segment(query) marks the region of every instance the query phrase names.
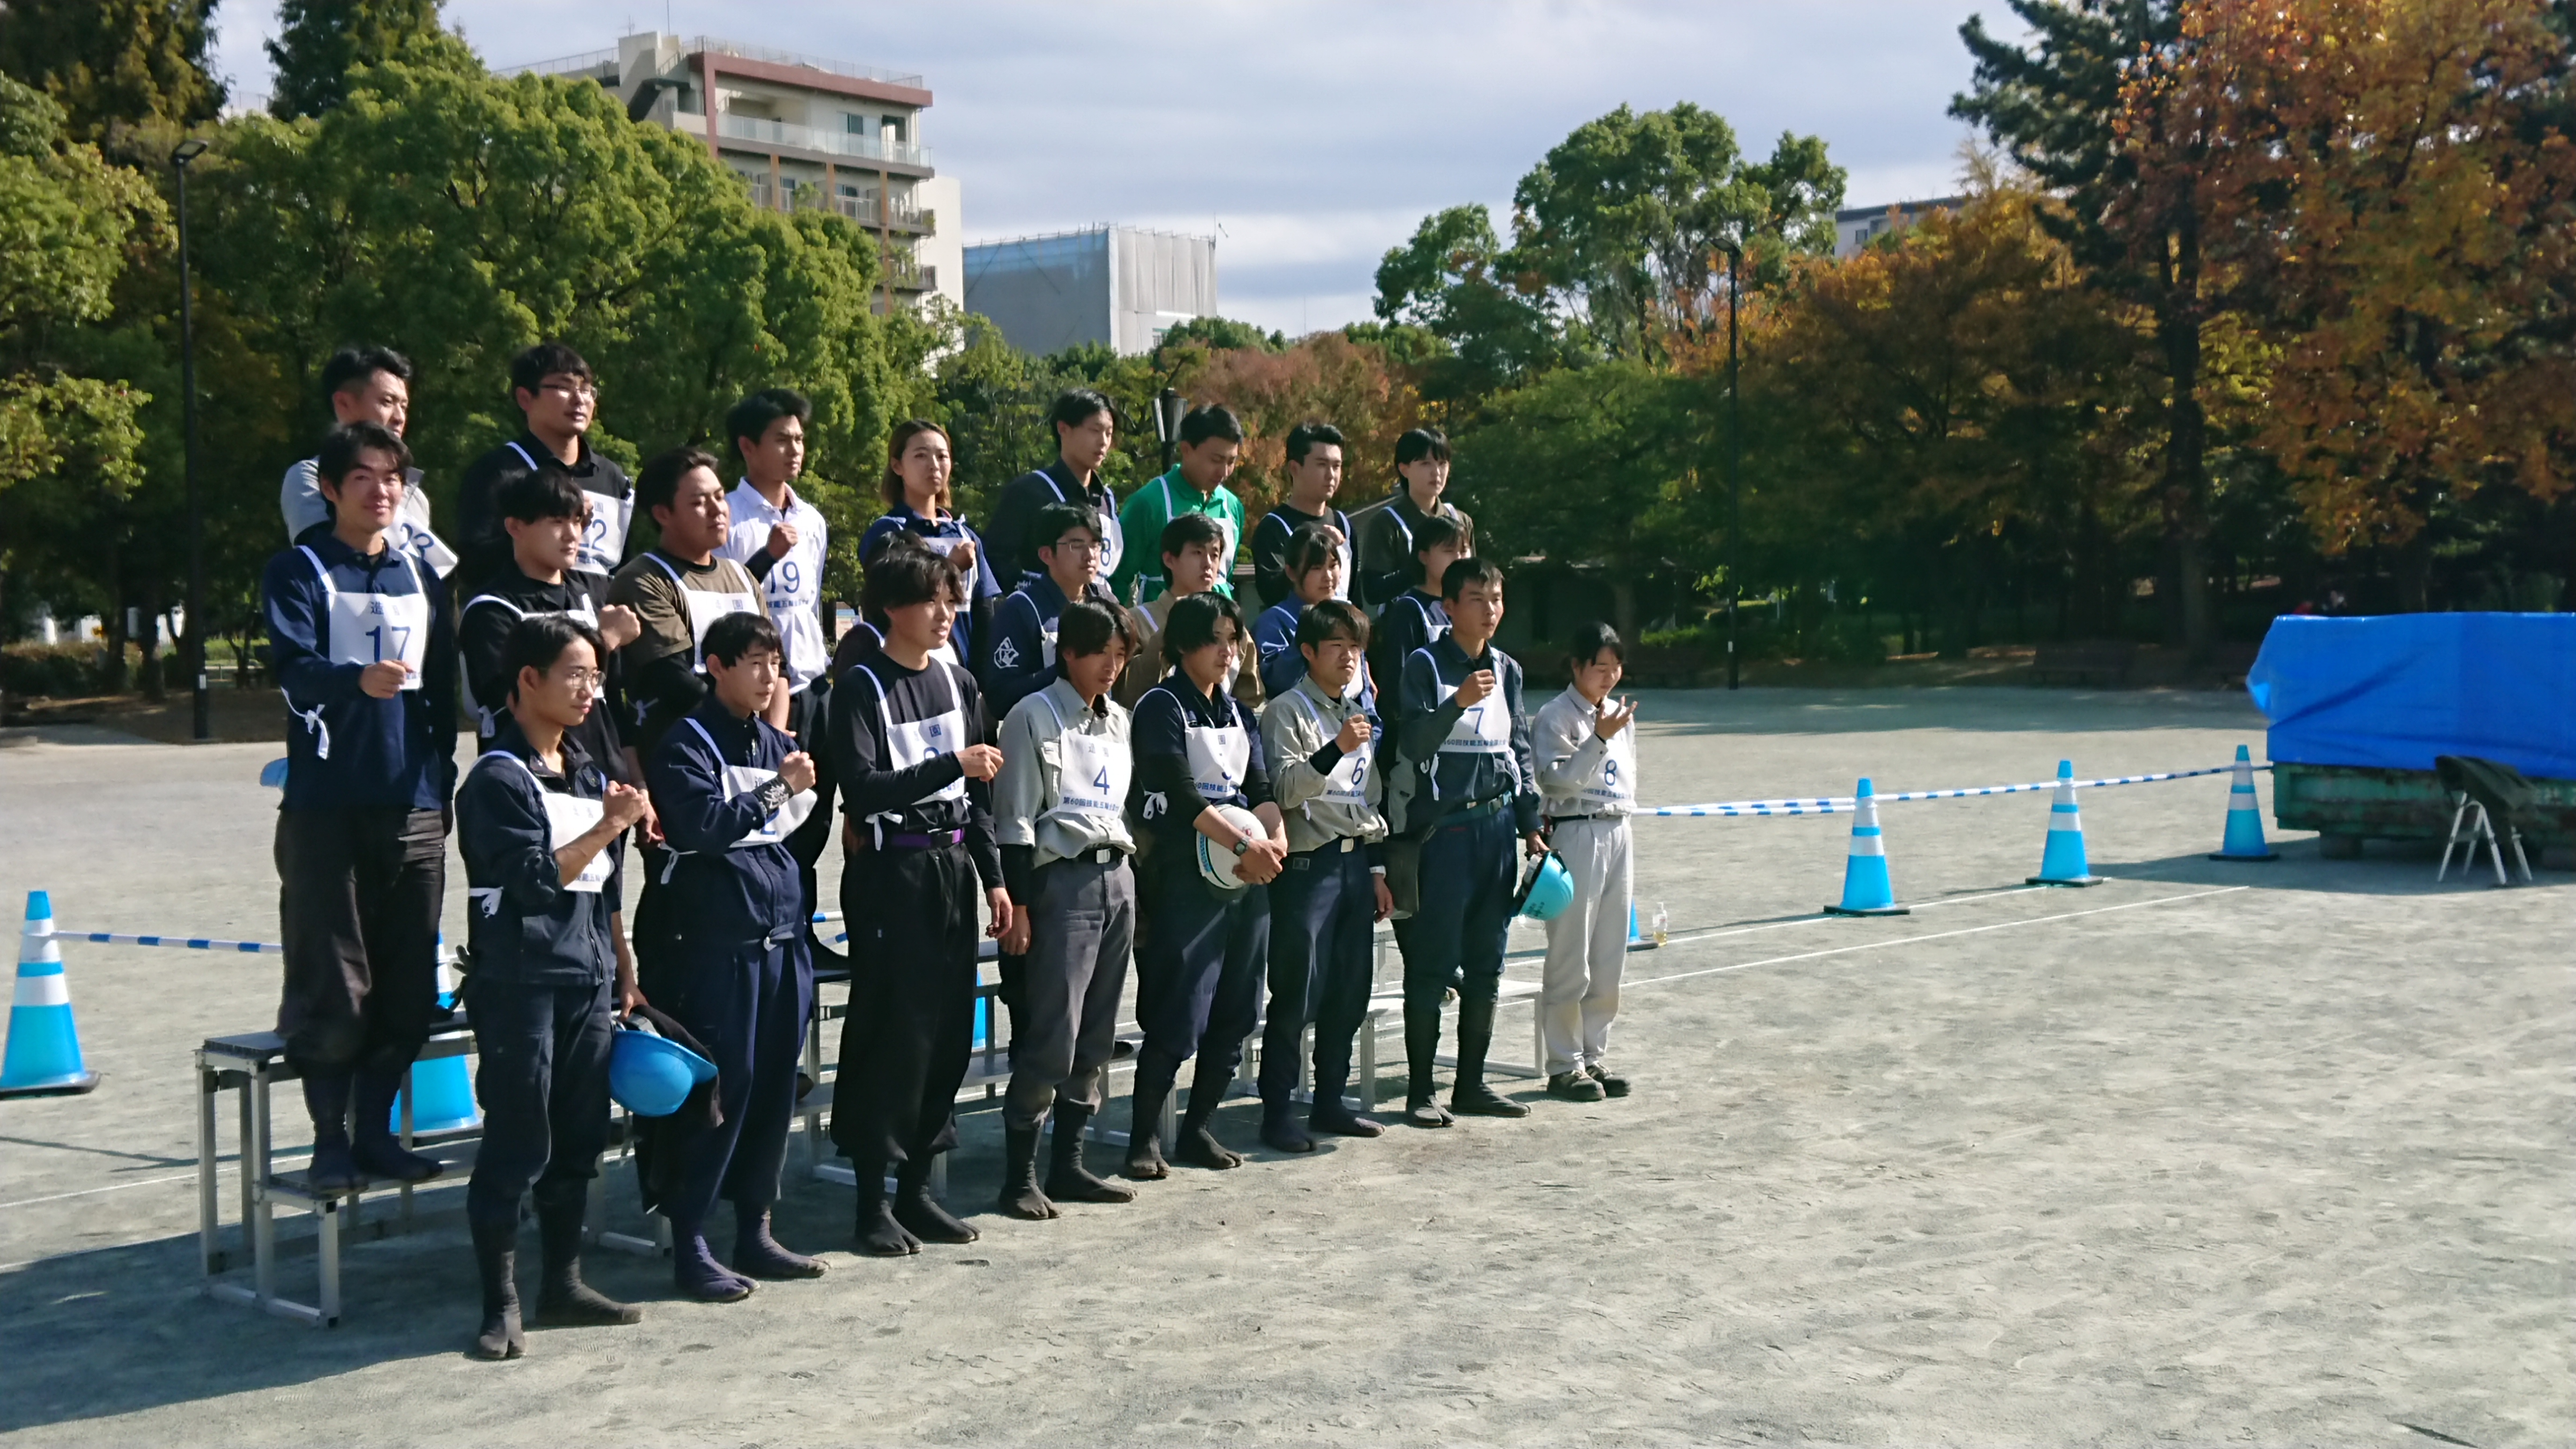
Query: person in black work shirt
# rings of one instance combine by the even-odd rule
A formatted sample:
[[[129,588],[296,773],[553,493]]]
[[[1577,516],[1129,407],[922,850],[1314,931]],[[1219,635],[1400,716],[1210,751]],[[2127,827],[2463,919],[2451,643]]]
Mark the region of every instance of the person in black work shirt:
[[[977,975],[978,883],[995,939],[1009,933],[1014,916],[994,833],[990,787],[1002,761],[973,676],[935,656],[965,598],[957,572],[928,550],[888,550],[867,573],[862,607],[885,620],[882,650],[835,683],[831,696],[831,737],[844,814],[841,902],[849,924],[850,1006],[844,1021],[831,1132],[857,1180],[857,1251],[885,1257],[918,1252],[922,1241],[964,1244],[979,1236],[931,1196],[928,1179],[935,1156],[955,1145],[953,1103],[971,1054]],[[884,1176],[893,1168],[898,1190],[889,1203]]]
[[[1285,571],[1284,560],[1291,538],[1305,524],[1329,524],[1340,536],[1342,586],[1334,596],[1347,598],[1358,592],[1353,582],[1352,522],[1332,504],[1343,480],[1345,439],[1339,430],[1328,423],[1302,422],[1291,429],[1283,445],[1289,481],[1288,497],[1255,524],[1250,539],[1256,594],[1264,611],[1294,598],[1296,587]]]
[[[1472,558],[1451,563],[1442,582],[1452,630],[1404,660],[1403,710],[1396,720],[1407,768],[1418,776],[1408,822],[1422,833],[1418,909],[1400,943],[1404,952],[1405,1030],[1410,1077],[1407,1120],[1419,1126],[1449,1126],[1451,1113],[1520,1118],[1530,1109],[1493,1092],[1481,1077],[1493,1030],[1507,929],[1514,912],[1516,836],[1533,859],[1543,854],[1536,772],[1519,664],[1490,643],[1503,615],[1504,575],[1489,561]],[[1459,1003],[1457,1066],[1450,1108],[1440,1108],[1432,1085],[1442,997],[1455,984]]]
[[[512,397],[527,421],[522,434],[482,455],[464,473],[459,490],[457,547],[463,556],[457,579],[461,594],[479,591],[483,576],[506,565],[510,549],[494,499],[501,474],[513,468],[562,472],[594,497],[574,571],[605,578],[623,561],[635,507],[632,484],[616,463],[595,453],[583,436],[596,418],[597,384],[588,362],[561,342],[543,342],[522,351],[510,362]]]
[[[1240,606],[1224,594],[1208,593],[1182,598],[1170,611],[1161,641],[1172,672],[1138,701],[1131,720],[1135,815],[1154,841],[1143,874],[1145,932],[1137,955],[1137,1014],[1145,1036],[1137,1061],[1126,1175],[1148,1181],[1167,1175],[1158,1140],[1160,1115],[1183,1062],[1195,1054],[1198,1063],[1176,1147],[1177,1160],[1214,1169],[1234,1168],[1244,1160],[1218,1142],[1210,1126],[1256,1020],[1269,940],[1268,883],[1280,874],[1288,849],[1284,822],[1273,796],[1256,719],[1227,689],[1247,642]],[[1197,861],[1196,836],[1234,855],[1233,874],[1242,887],[1221,892],[1203,878]],[[1245,834],[1213,807],[1249,808],[1263,829]]]
[[[392,1102],[429,1030],[437,1002],[436,960],[454,766],[455,622],[447,592],[428,567],[389,542],[401,516],[410,451],[391,430],[361,421],[327,436],[316,461],[319,486],[332,511],[332,529],[271,558],[261,584],[273,666],[293,716],[275,845],[285,977],[276,1028],[302,1086],[316,1134],[308,1181],[319,1193],[347,1192],[371,1178],[413,1182],[438,1175],[439,1163],[401,1148],[390,1129]]]
[[[1396,449],[1398,488],[1387,498],[1363,510],[1356,516],[1358,569],[1352,592],[1370,607],[1382,606],[1404,591],[1410,579],[1408,563],[1422,548],[1418,533],[1427,519],[1444,518],[1458,530],[1460,555],[1474,552],[1473,522],[1465,512],[1444,500],[1451,469],[1450,445],[1441,430],[1426,427],[1410,430],[1399,438]]]
[[[706,699],[665,734],[647,764],[647,779],[671,854],[666,888],[675,934],[669,954],[644,959],[643,990],[705,1048],[718,1070],[721,1120],[709,1125],[671,1123],[657,1145],[680,1159],[675,1183],[648,1187],[672,1228],[676,1285],[703,1301],[734,1302],[752,1292],[752,1280],[819,1277],[825,1265],[781,1247],[770,1234],[770,1211],[779,1187],[813,994],[803,889],[786,840],[814,807],[815,763],[771,720],[773,699],[788,688],[783,645],[773,624],[759,614],[737,613],[712,621],[702,639],[710,686]],[[719,1197],[733,1205],[737,1231],[732,1271],[716,1265],[705,1239],[705,1223]]]
[[[1100,513],[1105,531],[1098,577],[1108,579],[1123,557],[1124,542],[1119,531],[1117,499],[1098,474],[1114,443],[1116,423],[1113,407],[1105,396],[1091,389],[1074,389],[1059,396],[1049,413],[1049,424],[1059,450],[1058,460],[1005,484],[995,502],[990,523],[984,532],[993,572],[1005,590],[1044,571],[1036,552],[1041,541],[1032,531],[1037,511],[1050,503],[1085,503]]]
[[[456,796],[458,844],[467,872],[470,971],[463,989],[477,1043],[476,1097],[486,1120],[467,1191],[467,1213],[483,1288],[483,1316],[474,1351],[483,1359],[519,1358],[524,1348],[514,1276],[521,1201],[533,1189],[544,1257],[538,1310],[546,1326],[630,1324],[643,1315],[583,1284],[579,1260],[587,1194],[610,1128],[608,1074],[614,1016],[641,1000],[631,967],[614,948],[623,832],[642,818],[643,793],[610,779],[579,738],[584,720],[598,712],[603,640],[586,622],[557,611],[515,620],[503,643],[504,666],[511,680],[501,721]]]
[[[1098,582],[1105,520],[1086,504],[1050,504],[1039,510],[1034,523],[1042,572],[1022,585],[994,609],[990,629],[993,641],[978,671],[990,711],[1003,718],[1019,700],[1048,686],[1057,676],[1057,628],[1064,608],[1073,600],[1085,598],[1115,607],[1107,588]]]

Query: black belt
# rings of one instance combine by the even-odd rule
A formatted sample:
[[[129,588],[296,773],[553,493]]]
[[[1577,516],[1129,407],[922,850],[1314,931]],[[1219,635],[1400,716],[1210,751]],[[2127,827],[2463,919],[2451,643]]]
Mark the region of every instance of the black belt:
[[[1623,813],[1601,812],[1600,813],[1569,815],[1551,815],[1545,817],[1545,823],[1551,826],[1562,823],[1599,820],[1623,820],[1629,817]]]
[[[1291,852],[1292,855],[1311,856],[1331,854],[1348,853],[1361,848],[1364,843],[1356,837],[1339,837],[1336,841],[1304,851]]]
[[[1502,811],[1512,803],[1509,796],[1491,798],[1463,806],[1449,813],[1442,823],[1446,823],[1450,820],[1481,818]]]
[[[1083,849],[1071,856],[1059,857],[1047,864],[1082,863],[1091,863],[1105,866],[1115,864],[1128,853],[1113,846],[1098,846]]]

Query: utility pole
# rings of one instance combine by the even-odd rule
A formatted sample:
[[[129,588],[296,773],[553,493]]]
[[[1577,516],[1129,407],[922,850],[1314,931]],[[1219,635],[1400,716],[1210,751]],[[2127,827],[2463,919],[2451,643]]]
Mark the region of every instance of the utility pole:
[[[180,142],[169,157],[175,173],[178,238],[184,429],[184,476],[189,518],[189,568],[185,619],[188,661],[193,677],[193,742],[211,742],[211,703],[207,665],[204,548],[205,525],[198,462],[197,391],[194,380],[194,354],[186,179],[189,163],[205,152],[208,142],[192,138]]]
[[[1729,436],[1728,471],[1729,505],[1727,574],[1729,586],[1728,611],[1728,690],[1740,687],[1741,512],[1742,428],[1740,402],[1740,360],[1737,313],[1739,248],[1728,250],[1728,370]]]

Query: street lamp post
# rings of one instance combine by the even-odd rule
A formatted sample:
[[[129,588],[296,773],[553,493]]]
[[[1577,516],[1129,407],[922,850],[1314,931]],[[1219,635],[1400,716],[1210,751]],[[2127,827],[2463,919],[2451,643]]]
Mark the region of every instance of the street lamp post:
[[[175,173],[178,230],[184,430],[184,474],[189,516],[189,568],[185,619],[189,661],[193,678],[193,741],[202,743],[212,740],[206,638],[204,546],[205,527],[198,467],[197,391],[194,380],[194,353],[186,178],[189,164],[208,149],[205,140],[190,138],[179,143],[169,157]]]
[[[1729,507],[1727,568],[1729,585],[1728,689],[1738,689],[1740,681],[1739,613],[1741,591],[1740,556],[1742,435],[1740,401],[1740,361],[1737,319],[1739,249],[1728,250],[1728,368],[1729,436],[1728,471]]]
[[[1161,447],[1162,472],[1168,473],[1173,465],[1173,451],[1176,443],[1182,418],[1186,410],[1186,400],[1174,389],[1168,387],[1161,390],[1155,402],[1155,419]]]

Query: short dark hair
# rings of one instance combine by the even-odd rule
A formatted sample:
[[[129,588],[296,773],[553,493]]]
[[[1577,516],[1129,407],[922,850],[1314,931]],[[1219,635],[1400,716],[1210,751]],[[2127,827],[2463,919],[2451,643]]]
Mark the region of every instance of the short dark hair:
[[[412,455],[404,440],[389,429],[371,421],[358,421],[335,427],[324,439],[316,460],[317,481],[337,488],[359,463],[362,452],[379,451],[392,454],[397,471],[411,466]]]
[[[1444,433],[1436,428],[1426,426],[1410,430],[1399,437],[1395,450],[1395,460],[1398,468],[1427,458],[1447,462],[1451,457],[1450,445]]]
[[[1292,465],[1301,463],[1315,445],[1326,444],[1338,447],[1345,446],[1345,438],[1338,428],[1328,423],[1306,421],[1294,426],[1286,436],[1284,447],[1286,461]]]
[[[1242,611],[1235,600],[1221,593],[1211,591],[1181,599],[1174,605],[1162,632],[1162,648],[1168,665],[1178,667],[1186,653],[1215,642],[1217,622],[1221,619],[1231,619],[1239,642],[1247,637]]]
[[[1175,557],[1191,544],[1202,543],[1222,548],[1225,541],[1225,530],[1214,517],[1200,513],[1184,513],[1171,518],[1164,527],[1159,541],[1161,557]],[[1165,568],[1164,577],[1169,580],[1170,570]]]
[[[537,471],[514,466],[497,477],[493,486],[494,507],[500,519],[527,522],[583,518],[589,508],[585,492],[568,474],[552,469]]]
[[[1491,561],[1481,556],[1471,555],[1454,560],[1444,574],[1441,584],[1441,597],[1445,600],[1459,600],[1467,587],[1481,583],[1501,587],[1505,582],[1503,571]]]
[[[962,604],[965,591],[957,573],[945,558],[925,546],[918,549],[887,547],[867,569],[862,588],[862,609],[881,618],[896,610],[943,597]]]
[[[1326,599],[1306,606],[1298,622],[1295,639],[1299,646],[1320,645],[1338,637],[1365,648],[1369,642],[1371,630],[1366,613],[1354,603],[1339,599]]]
[[[1327,562],[1338,559],[1341,542],[1338,528],[1321,521],[1309,521],[1293,530],[1282,556],[1282,570],[1289,580],[1298,581]]]
[[[668,450],[647,461],[637,476],[635,486],[635,503],[649,517],[653,508],[670,506],[675,502],[677,484],[686,474],[701,468],[720,474],[720,462],[712,453],[693,445]]]
[[[1095,600],[1086,599],[1070,602],[1059,617],[1057,646],[1059,659],[1074,656],[1094,656],[1105,652],[1113,642],[1121,643],[1132,657],[1136,646],[1134,633],[1123,611]]]
[[[513,625],[504,642],[503,659],[512,699],[517,695],[517,683],[523,670],[534,668],[542,677],[574,642],[587,642],[593,650],[595,666],[604,666],[609,655],[603,640],[595,628],[575,616],[559,613],[540,613],[523,616]]]
[[[1068,390],[1060,394],[1049,411],[1048,420],[1052,427],[1080,427],[1095,416],[1106,413],[1115,418],[1115,408],[1106,396],[1094,389],[1079,388]]]
[[[784,658],[783,644],[774,622],[756,611],[726,614],[709,625],[699,647],[701,657],[718,661],[730,668],[741,662],[749,653],[765,649]]]
[[[1033,548],[1053,548],[1069,530],[1079,527],[1088,530],[1097,541],[1105,536],[1099,511],[1089,503],[1059,502],[1048,503],[1034,515],[1029,536]]]
[[[1576,628],[1569,642],[1567,660],[1569,672],[1590,665],[1606,649],[1624,664],[1624,644],[1618,631],[1607,622],[1589,621]]]
[[[510,364],[510,375],[513,392],[536,392],[547,377],[560,374],[595,381],[595,376],[589,364],[574,350],[561,342],[549,340],[535,344],[515,355]]]
[[[1451,519],[1442,515],[1431,515],[1413,528],[1412,554],[1406,568],[1411,578],[1418,583],[1435,583],[1427,577],[1422,557],[1437,548],[1462,546],[1464,542],[1464,532]]]
[[[1213,438],[1221,437],[1239,443],[1245,439],[1244,429],[1234,414],[1223,405],[1212,403],[1190,411],[1182,419],[1179,442],[1195,446]]]
[[[379,371],[407,382],[413,377],[412,363],[399,352],[380,346],[348,346],[340,349],[327,360],[321,372],[323,395],[327,398],[367,383]]]
[[[811,421],[812,405],[804,395],[791,389],[780,387],[766,389],[747,395],[729,410],[726,419],[727,436],[736,452],[740,452],[743,439],[748,438],[757,446],[772,425],[781,418],[793,417],[803,424]]]

